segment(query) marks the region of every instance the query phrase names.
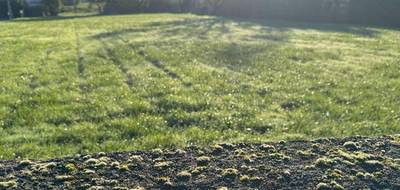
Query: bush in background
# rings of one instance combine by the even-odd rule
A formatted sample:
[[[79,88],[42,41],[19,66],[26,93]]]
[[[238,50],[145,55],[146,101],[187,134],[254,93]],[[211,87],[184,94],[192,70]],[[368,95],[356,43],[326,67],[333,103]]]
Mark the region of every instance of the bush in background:
[[[58,15],[60,12],[63,4],[62,0],[43,0],[43,3],[44,9],[47,15],[54,16],[58,16]]]

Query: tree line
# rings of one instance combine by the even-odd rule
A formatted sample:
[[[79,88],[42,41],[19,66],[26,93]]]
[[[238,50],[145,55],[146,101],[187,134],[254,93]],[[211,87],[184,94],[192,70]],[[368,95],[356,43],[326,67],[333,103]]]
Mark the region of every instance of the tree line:
[[[144,12],[192,12],[192,13],[245,18],[268,19],[272,19],[296,21],[311,21],[341,23],[370,24],[375,25],[386,25],[400,27],[400,0],[106,0],[104,7],[104,14],[111,14],[137,13]]]
[[[125,14],[149,12],[156,12],[189,13],[214,15],[231,17],[284,20],[297,21],[312,21],[342,23],[370,24],[377,25],[386,25],[400,27],[400,0],[87,0],[92,5],[96,7],[101,14]],[[67,2],[77,5],[81,0],[42,0],[43,5],[38,12],[42,11],[47,15],[57,15],[60,11],[63,4]],[[25,0],[8,0],[13,2],[13,8],[17,13]],[[0,17],[7,15],[5,0],[0,0]]]

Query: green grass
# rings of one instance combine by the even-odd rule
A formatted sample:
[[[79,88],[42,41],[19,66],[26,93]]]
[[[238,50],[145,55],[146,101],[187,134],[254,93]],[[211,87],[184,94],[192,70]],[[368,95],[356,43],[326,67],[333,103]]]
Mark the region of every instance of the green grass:
[[[90,16],[54,19],[23,19],[0,24],[0,159],[25,158],[44,158],[104,151],[115,151],[205,145],[220,142],[231,142],[304,139],[358,135],[375,135],[400,133],[400,30],[348,25],[316,24],[250,20],[239,20],[183,14],[142,14],[121,16]]]

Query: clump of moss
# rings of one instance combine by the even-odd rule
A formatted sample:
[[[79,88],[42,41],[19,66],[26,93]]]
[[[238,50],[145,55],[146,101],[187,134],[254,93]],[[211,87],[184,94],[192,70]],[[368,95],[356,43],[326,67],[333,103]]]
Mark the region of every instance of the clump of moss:
[[[326,168],[331,167],[334,163],[335,165],[335,161],[334,160],[327,157],[321,157],[323,158],[319,158],[315,161],[315,165],[320,168]]]
[[[374,175],[369,173],[357,172],[356,177],[361,178],[359,179],[371,180],[375,178],[375,177]]]
[[[344,187],[339,184],[335,181],[333,181],[329,184],[325,183],[319,183],[316,188],[318,190],[344,190]]]
[[[130,169],[129,170],[129,165],[125,164],[123,164],[116,167],[121,171],[129,171]]]
[[[332,169],[334,170],[328,170],[328,176],[332,178],[338,178],[336,179],[341,178],[343,177],[343,172],[341,170],[337,169]]]
[[[237,149],[236,151],[235,149],[235,155],[239,156],[243,156],[247,154],[241,149]]]
[[[82,172],[86,175],[92,175],[96,174],[96,172],[92,170],[88,169],[86,169]]]
[[[244,162],[249,163],[250,163],[254,161],[250,155],[247,155],[243,157]]]
[[[400,143],[400,135],[393,135],[392,137],[394,142],[396,143]]]
[[[157,148],[158,149],[153,149],[152,152],[153,153],[157,155],[159,155],[163,154],[163,151],[161,149]]]
[[[304,158],[308,158],[312,156],[314,156],[316,155],[309,150],[305,150],[307,151],[297,151],[297,154],[302,157]]]
[[[154,164],[154,167],[157,169],[161,169],[159,170],[164,169],[165,169],[169,167],[171,167],[169,166],[173,163],[170,161],[166,161],[164,162],[156,162],[158,163]]]
[[[158,183],[165,187],[173,187],[174,185],[169,177],[160,177],[156,179]]]
[[[356,143],[352,141],[348,141],[344,143],[343,146],[349,151],[355,151],[359,149],[359,145]]]
[[[261,150],[266,151],[270,153],[272,153],[276,152],[276,148],[272,145],[264,144],[260,146]]]
[[[86,162],[85,160],[83,164],[89,166],[96,165],[99,161],[98,160],[93,158],[90,158],[86,160]]]
[[[275,159],[286,161],[288,161],[292,158],[281,153],[271,153],[273,154],[269,154],[269,156]]]
[[[228,178],[233,178],[237,176],[238,174],[238,170],[233,168],[229,168],[224,170],[223,169],[222,176]]]
[[[0,189],[4,189],[15,188],[17,187],[17,182],[14,180],[10,180],[12,181],[0,182]]]
[[[66,181],[70,181],[74,179],[74,177],[69,175],[60,175],[58,176],[57,176],[54,178],[58,181],[62,181],[62,182]]]
[[[333,190],[344,190],[345,188],[341,185],[336,182],[337,181],[332,181],[331,184]]]
[[[76,164],[70,163],[69,163],[65,165],[65,169],[70,172],[73,173],[77,171],[78,170],[76,166],[74,165]]]
[[[209,164],[208,163],[211,161],[211,158],[206,156],[202,156],[200,157],[199,157],[196,159],[197,165],[201,166],[205,166]]]
[[[248,175],[244,175],[239,178],[240,182],[245,183],[249,182],[250,181],[250,177]]]
[[[220,187],[216,190],[228,190],[228,188],[226,187]]]
[[[351,153],[340,150],[338,152],[340,156],[344,157],[345,159],[349,161],[354,162],[362,161],[370,159],[372,157],[374,157],[370,154],[369,154],[362,152],[357,152]]]
[[[204,171],[205,169],[206,171],[206,167],[202,166],[194,168],[191,172],[193,176],[194,175],[198,175]]]
[[[111,161],[112,160],[108,157],[102,156],[104,157],[100,157],[98,160],[98,161],[107,163]]]
[[[140,162],[144,161],[143,160],[142,156],[138,155],[133,155],[131,156],[130,157],[130,161],[139,163]]]
[[[182,171],[177,174],[177,178],[180,180],[185,180],[185,181],[190,179],[192,176],[192,174],[187,171]]]

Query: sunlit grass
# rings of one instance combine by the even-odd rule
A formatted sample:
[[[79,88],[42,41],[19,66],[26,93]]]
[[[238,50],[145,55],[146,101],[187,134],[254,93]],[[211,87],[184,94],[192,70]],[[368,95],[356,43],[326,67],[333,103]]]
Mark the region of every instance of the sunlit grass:
[[[180,14],[142,14],[121,16],[90,16],[44,20],[17,20],[13,22],[0,22],[0,159],[9,159],[17,157],[40,158],[80,154],[102,151],[115,151],[212,144],[218,142],[232,142],[301,139],[358,135],[376,135],[400,133],[400,34],[399,30],[359,26],[232,19]]]

